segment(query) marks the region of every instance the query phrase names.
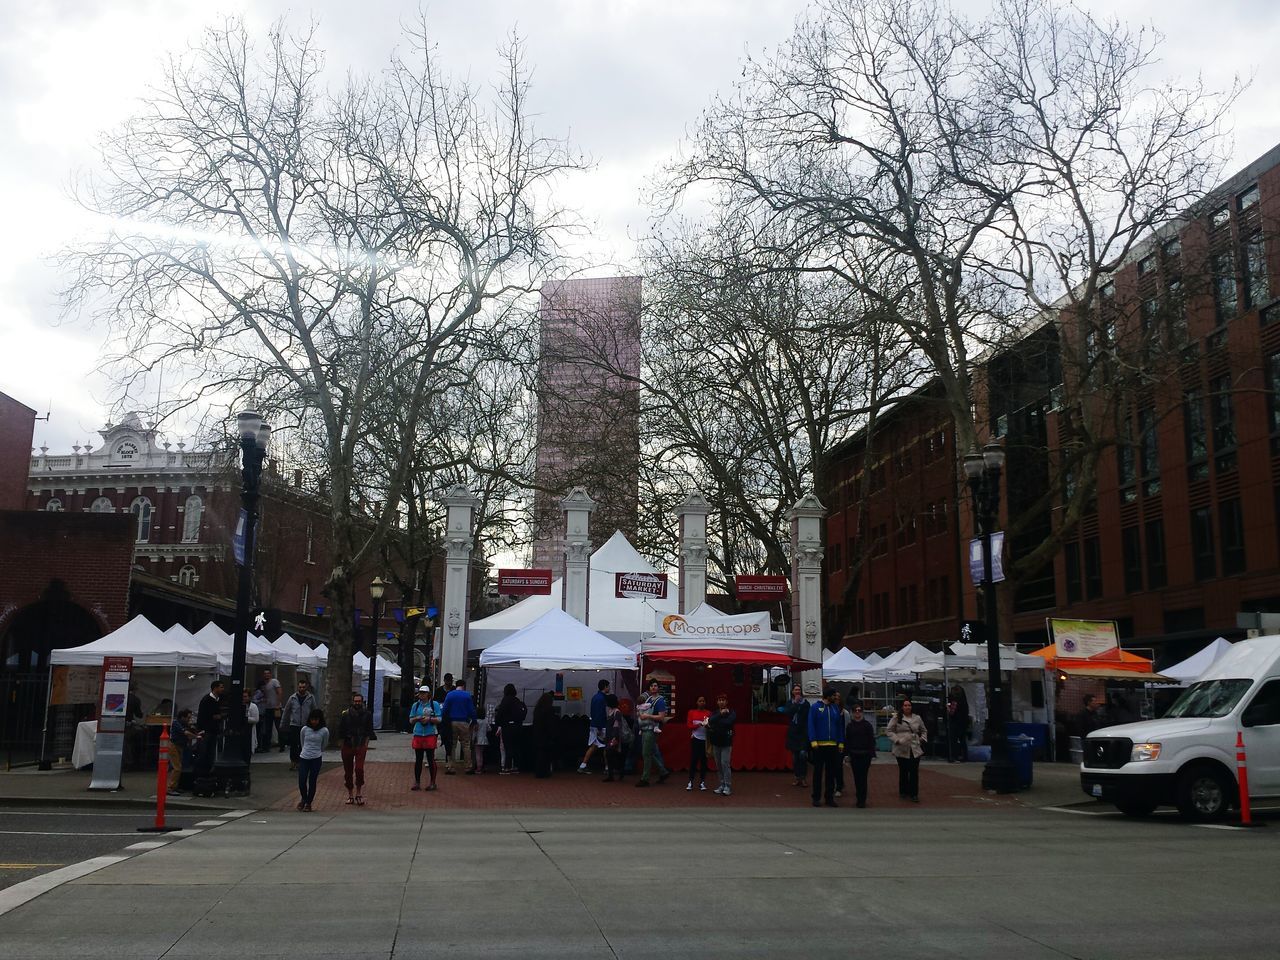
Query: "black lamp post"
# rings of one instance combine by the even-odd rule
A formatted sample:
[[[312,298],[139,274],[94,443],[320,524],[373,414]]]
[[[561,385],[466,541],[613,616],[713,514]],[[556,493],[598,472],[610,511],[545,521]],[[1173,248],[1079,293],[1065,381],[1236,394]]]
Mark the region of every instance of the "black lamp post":
[[[271,430],[258,412],[246,411],[237,415],[237,428],[242,457],[242,509],[237,530],[237,538],[241,550],[229,698],[223,756],[230,759],[232,743],[237,751],[242,743],[246,720],[243,698],[247,638],[252,604],[253,569],[261,474]],[[248,757],[240,757],[240,765],[247,765]]]
[[[367,698],[368,708],[372,715],[375,711],[376,673],[376,664],[380,608],[386,585],[380,577],[375,576],[369,587],[372,605],[371,648],[369,656],[369,673]],[[374,726],[376,730],[380,725],[378,716],[374,713]]]
[[[992,536],[999,519],[1000,476],[1006,459],[1002,445],[993,440],[985,445],[981,453],[975,449],[964,457],[963,468],[972,497],[976,532],[981,538],[983,573],[981,584],[983,596],[983,617],[987,648],[989,683],[989,705],[988,738],[991,743],[991,758],[983,771],[982,788],[1002,793],[1013,793],[1018,789],[1017,775],[1008,751],[1006,728],[1009,708],[1008,694],[1003,681],[998,633],[998,617],[993,574]]]

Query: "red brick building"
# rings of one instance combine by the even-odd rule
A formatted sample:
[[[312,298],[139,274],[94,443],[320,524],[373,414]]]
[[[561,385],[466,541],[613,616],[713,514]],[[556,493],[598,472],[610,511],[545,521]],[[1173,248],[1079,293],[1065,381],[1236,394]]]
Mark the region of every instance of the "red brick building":
[[[1043,575],[1023,584],[1014,601],[1013,639],[1026,645],[1047,643],[1046,616],[1115,619],[1127,646],[1154,648],[1163,663],[1189,653],[1216,635],[1236,636],[1238,611],[1280,611],[1280,246],[1280,152],[1279,146],[1228,180],[1185,219],[1142,245],[1102,290],[1106,336],[1125,357],[1156,358],[1155,375],[1119,402],[1118,442],[1101,455],[1094,502]],[[835,452],[830,489],[819,493],[828,505],[827,614],[832,637],[860,651],[957,638],[961,619],[978,616],[962,548],[972,531],[971,509],[960,479],[960,452],[948,446],[929,470],[923,461],[953,436],[925,390],[882,415],[870,439],[858,436]],[[1063,373],[1062,352],[1097,334],[1067,322],[1042,327],[986,362],[978,412],[994,436],[1003,437],[1009,457],[1002,491],[1006,512],[1022,509],[1053,483],[1071,481],[1054,473],[1051,459],[1069,426],[1062,418],[1064,392],[1082,389]],[[1009,543],[1006,550],[1028,549],[1059,521],[1051,508],[1021,544]],[[870,470],[865,507],[854,493],[863,470]],[[866,557],[851,587],[848,557]]]

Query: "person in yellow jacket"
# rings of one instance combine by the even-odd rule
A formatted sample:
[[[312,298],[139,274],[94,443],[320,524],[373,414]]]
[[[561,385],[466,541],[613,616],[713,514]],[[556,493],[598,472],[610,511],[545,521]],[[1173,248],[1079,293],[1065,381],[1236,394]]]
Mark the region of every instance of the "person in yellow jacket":
[[[835,690],[828,688],[823,691],[822,700],[808,711],[808,729],[811,761],[813,766],[812,805],[816,807],[823,805],[822,794],[825,793],[825,806],[838,807],[834,796],[837,777],[842,760],[845,729],[842,710],[835,704]]]

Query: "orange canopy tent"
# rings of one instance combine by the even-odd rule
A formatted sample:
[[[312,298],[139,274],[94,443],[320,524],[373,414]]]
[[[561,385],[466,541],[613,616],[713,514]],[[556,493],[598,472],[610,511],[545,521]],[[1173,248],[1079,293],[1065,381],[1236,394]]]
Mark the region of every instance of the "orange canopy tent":
[[[1177,682],[1155,672],[1150,659],[1115,648],[1088,658],[1070,658],[1057,656],[1055,645],[1051,644],[1033,652],[1033,655],[1043,658],[1048,668],[1066,675],[1131,681],[1172,683]]]

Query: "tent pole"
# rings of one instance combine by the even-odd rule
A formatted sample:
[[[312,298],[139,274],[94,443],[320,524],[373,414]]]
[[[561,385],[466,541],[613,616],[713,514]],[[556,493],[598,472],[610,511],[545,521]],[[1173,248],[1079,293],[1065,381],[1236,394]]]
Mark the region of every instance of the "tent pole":
[[[51,703],[52,677],[52,661],[49,665],[49,678],[46,690],[46,701],[43,719],[40,755],[38,769],[43,771],[52,769],[46,759],[47,737],[48,720]]]
[[[176,699],[178,682],[179,668],[179,664],[175,663],[172,695],[170,700],[171,706],[171,719],[177,715],[177,706]]]

